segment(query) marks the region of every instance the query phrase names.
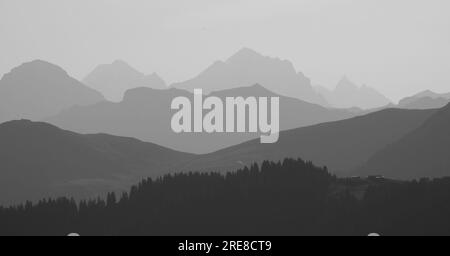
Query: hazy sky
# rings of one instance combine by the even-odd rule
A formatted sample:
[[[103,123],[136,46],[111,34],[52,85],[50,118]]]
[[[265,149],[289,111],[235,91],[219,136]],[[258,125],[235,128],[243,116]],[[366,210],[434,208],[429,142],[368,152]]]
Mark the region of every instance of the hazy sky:
[[[254,49],[264,54],[291,60],[297,69],[313,79],[313,83],[333,87],[344,73],[358,83],[363,83],[376,88],[394,100],[421,90],[430,89],[440,92],[450,92],[450,1],[442,0],[188,0],[0,0],[0,74],[4,73],[23,62],[39,58],[58,64],[75,77],[81,79],[98,64],[111,62],[121,58],[145,73],[157,72],[170,83],[191,78],[216,60],[225,59],[244,46]]]

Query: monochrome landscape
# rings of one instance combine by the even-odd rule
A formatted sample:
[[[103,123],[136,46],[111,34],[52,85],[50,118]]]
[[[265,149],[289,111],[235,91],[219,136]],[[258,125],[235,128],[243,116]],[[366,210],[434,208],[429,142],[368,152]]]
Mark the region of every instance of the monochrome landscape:
[[[315,3],[308,1],[262,1],[259,12],[247,7],[259,4],[252,0],[222,4],[196,0],[191,6],[171,1],[145,4],[94,1],[85,21],[73,23],[84,12],[82,6],[72,0],[67,6],[47,0],[38,5],[29,1],[25,13],[34,6],[42,15],[32,14],[37,24],[16,24],[18,35],[13,30],[13,17],[4,13],[7,6],[14,13],[24,5],[8,0],[0,3],[0,32],[8,37],[0,48],[6,55],[0,66],[0,235],[63,235],[75,232],[84,235],[363,235],[375,232],[385,235],[450,235],[450,80],[448,75],[450,19],[440,11],[449,4],[434,0],[423,4],[411,3],[411,10],[403,18],[410,23],[397,22],[399,6],[346,1]],[[200,90],[203,100],[209,99],[221,114],[205,123],[202,119],[214,110],[196,101]],[[175,120],[189,125],[173,127],[180,99],[190,104],[186,116]],[[309,31],[303,22],[296,30],[286,17],[299,21],[308,20],[317,33]],[[376,14],[361,18],[368,10],[385,12],[394,29]],[[62,21],[73,34],[45,27],[58,25],[53,21]],[[400,28],[404,30],[404,37],[384,39],[380,35],[390,35]],[[225,105],[230,99],[249,103],[241,108]],[[410,40],[412,29],[423,36],[419,41]],[[422,11],[428,19],[418,20],[416,12]],[[338,26],[323,16],[322,12],[336,19]],[[54,14],[49,11],[51,4],[62,13]],[[408,40],[416,42],[412,47],[402,43]],[[148,17],[143,10],[150,10],[155,17]],[[101,7],[105,7],[105,16],[99,16]],[[361,21],[371,33],[359,27]],[[151,33],[152,41],[142,34]]]

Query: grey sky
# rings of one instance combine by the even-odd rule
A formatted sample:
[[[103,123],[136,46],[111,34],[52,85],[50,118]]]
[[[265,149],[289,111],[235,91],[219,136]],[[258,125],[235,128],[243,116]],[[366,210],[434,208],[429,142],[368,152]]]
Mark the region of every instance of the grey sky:
[[[141,71],[148,73],[157,72],[170,83],[191,78],[216,60],[225,59],[244,46],[270,56],[278,56],[292,61],[298,70],[303,72],[312,79],[313,83],[331,87],[345,74],[357,82],[374,87],[394,100],[425,89],[430,89],[440,92],[450,92],[450,1],[442,0],[188,0],[0,0],[0,74],[4,73],[23,62],[38,58],[50,61],[63,67],[74,77],[81,79],[98,64],[111,62],[116,59],[123,59]]]

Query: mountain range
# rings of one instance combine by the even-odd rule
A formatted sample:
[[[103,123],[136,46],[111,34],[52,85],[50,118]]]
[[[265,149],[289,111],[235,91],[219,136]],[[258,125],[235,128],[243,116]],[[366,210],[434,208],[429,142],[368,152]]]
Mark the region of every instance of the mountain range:
[[[185,171],[232,171],[255,162],[260,163],[265,160],[282,160],[287,157],[308,159],[320,165],[327,166],[331,172],[340,175],[346,175],[361,166],[376,153],[399,140],[419,127],[429,118],[447,120],[440,110],[413,110],[389,109],[359,117],[281,132],[279,142],[275,144],[263,144],[257,139],[209,154],[197,155],[178,152],[152,143],[143,142],[133,138],[121,137],[104,134],[84,135],[61,129],[50,124],[25,120],[7,122],[0,125],[0,205],[57,196],[71,196],[77,198],[91,198],[112,191],[121,191],[145,177],[157,177],[169,173]],[[440,150],[446,156],[448,142],[444,138],[441,147],[429,153],[434,154]],[[432,121],[432,130],[424,136],[434,133],[434,127],[441,127],[438,121]],[[443,129],[440,133],[436,133],[436,138],[442,138],[447,130]]]
[[[0,174],[0,204],[67,195],[78,198],[93,197],[108,191],[121,191],[145,177],[154,177],[178,171],[233,171],[242,167],[267,160],[280,161],[288,157],[301,158],[323,166],[338,175],[384,175],[389,178],[402,179],[449,176],[450,166],[449,156],[450,104],[450,94],[442,94],[426,91],[404,99],[395,107],[384,97],[368,87],[359,87],[345,78],[325,98],[340,109],[321,106],[327,104],[313,88],[308,78],[296,72],[290,62],[263,56],[249,49],[243,49],[225,62],[219,62],[192,80],[169,87],[157,76],[146,76],[121,61],[99,67],[88,76],[89,83],[114,98],[117,102],[106,101],[101,93],[72,78],[59,66],[40,60],[25,63],[4,75],[0,81]],[[190,89],[203,88],[207,96],[215,96],[225,101],[225,97],[280,97],[280,137],[276,144],[260,144],[259,133],[191,133],[177,134],[170,129],[170,122],[175,111],[169,108],[173,99],[180,96],[194,100]],[[44,122],[21,121],[8,121],[15,119],[44,120]],[[107,86],[116,87],[112,92]],[[123,90],[125,95],[119,98]]]
[[[119,191],[128,187],[146,177],[155,177],[173,171],[172,167],[190,159],[193,155],[178,152],[149,143],[142,142],[134,138],[117,137],[105,134],[83,135],[60,129],[47,123],[33,122],[25,120],[7,122],[0,125],[0,204],[6,204],[66,195],[78,198],[94,197],[104,192]]]
[[[329,105],[322,96],[313,89],[310,79],[306,77],[303,73],[296,71],[293,65],[290,61],[264,56],[251,49],[244,48],[225,61],[217,61],[196,77],[187,81],[173,84],[171,86],[176,88],[185,89],[192,91],[193,89],[200,88],[206,93],[239,87],[244,87],[259,84],[273,92],[284,96],[293,97],[311,103],[327,106]]]
[[[327,166],[332,173],[343,175],[348,174],[360,167],[374,154],[388,145],[397,141],[424,123],[436,110],[417,110],[387,109],[378,112],[341,121],[320,124],[281,132],[278,143],[272,144],[261,144],[258,140],[254,140],[209,154],[200,156],[181,169],[190,170],[210,171],[212,170],[229,171],[249,165],[255,162],[260,163],[265,160],[280,161],[287,157],[307,159],[317,165]]]
[[[185,133],[177,134],[171,130],[171,118],[177,112],[170,108],[173,99],[180,96],[187,97],[193,102],[193,94],[184,90],[173,88],[166,90],[158,90],[147,88],[136,88],[126,92],[123,101],[117,103],[103,102],[90,106],[71,108],[55,116],[45,120],[61,128],[81,133],[105,133],[122,136],[133,137],[177,150],[194,153],[209,153],[259,137],[260,133]],[[237,88],[210,93],[208,96],[216,96],[225,101],[225,97],[280,97],[280,130],[286,130],[320,123],[346,119],[356,116],[358,112],[343,110],[329,109],[293,98],[280,96],[266,89],[260,85]]]
[[[147,87],[157,89],[163,89],[167,88],[165,81],[155,73],[150,75],[146,75],[138,71],[122,60],[117,60],[110,64],[104,64],[97,67],[83,79],[83,83],[101,92],[108,100],[116,102],[121,101],[125,92],[125,91],[138,87]]]
[[[330,90],[321,86],[316,86],[315,90],[325,97],[325,98],[330,105],[336,108],[350,108],[355,107],[363,109],[370,109],[382,107],[391,104],[391,101],[383,95],[374,89],[365,85],[359,86],[346,77],[343,77],[339,82],[335,88],[336,89]]]
[[[61,68],[53,64],[39,60],[25,63],[15,68],[8,73],[4,75],[0,81],[0,123],[9,120],[25,118],[27,119],[38,120],[54,115],[67,108],[77,105],[83,106],[93,104],[104,100],[103,96],[98,92],[84,85],[75,79],[71,77]]]
[[[422,92],[421,92],[410,97],[405,98],[399,101],[398,107],[406,109],[434,109],[441,108],[447,105],[450,101],[450,93],[442,94],[437,93],[427,90]]]

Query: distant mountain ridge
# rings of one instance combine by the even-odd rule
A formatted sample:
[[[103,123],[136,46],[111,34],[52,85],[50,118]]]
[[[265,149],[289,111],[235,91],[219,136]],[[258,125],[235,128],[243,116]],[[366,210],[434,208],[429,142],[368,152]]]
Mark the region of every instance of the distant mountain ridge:
[[[187,81],[173,84],[171,86],[177,88],[190,90],[191,91],[196,88],[202,88],[207,93],[240,87],[244,87],[259,84],[271,91],[280,95],[297,98],[310,103],[318,104],[324,106],[328,106],[326,100],[318,93],[313,90],[310,79],[306,77],[303,73],[296,71],[293,65],[290,61],[264,56],[248,48],[243,48],[235,54],[225,61],[218,61],[213,64],[194,78]]]
[[[87,85],[103,93],[108,100],[116,102],[121,101],[124,93],[128,90],[139,87],[147,87],[157,89],[164,89],[168,87],[165,82],[161,77],[155,73],[147,75],[138,71],[122,60],[117,60],[110,64],[104,64],[97,67],[82,80]]]
[[[4,75],[0,81],[0,122],[16,119],[27,118],[25,119],[39,120],[54,115],[67,108],[77,105],[83,106],[93,104],[104,100],[103,96],[98,92],[86,86],[70,76],[61,68],[48,62],[40,60],[35,60],[21,65],[13,69],[8,73]]]
[[[398,107],[408,109],[426,109],[441,108],[447,105],[450,101],[450,93],[445,93],[441,94],[433,92],[429,90],[424,91],[409,97],[404,98],[399,101]]]
[[[370,109],[382,107],[388,105],[392,102],[383,95],[374,89],[365,85],[359,86],[354,83],[347,77],[343,77],[336,86],[334,90],[330,90],[324,87],[320,86],[316,86],[315,89],[324,96],[331,106],[338,108],[348,108],[357,107],[363,109]]]
[[[450,100],[445,98],[440,98],[422,97],[424,98],[419,98],[411,100],[412,101],[402,102],[399,106],[400,108],[409,109],[436,109],[441,108],[445,106],[449,103]]]
[[[136,88],[126,92],[123,101],[119,103],[104,102],[92,106],[73,108],[46,120],[50,123],[66,129],[82,133],[94,133],[101,132],[116,135],[134,137],[142,140],[156,143],[179,151],[195,153],[209,153],[259,137],[260,133],[188,133],[176,134],[171,129],[171,118],[176,112],[170,108],[173,99],[180,96],[187,97],[193,102],[193,94],[184,90],[173,88],[166,90],[158,90],[147,88]],[[329,109],[293,98],[280,96],[270,91],[260,85],[237,88],[215,92],[205,96],[216,96],[225,101],[225,97],[276,97],[280,97],[280,128],[284,130],[307,126],[324,122],[340,120],[356,116],[358,113],[345,110],[339,110]]]

